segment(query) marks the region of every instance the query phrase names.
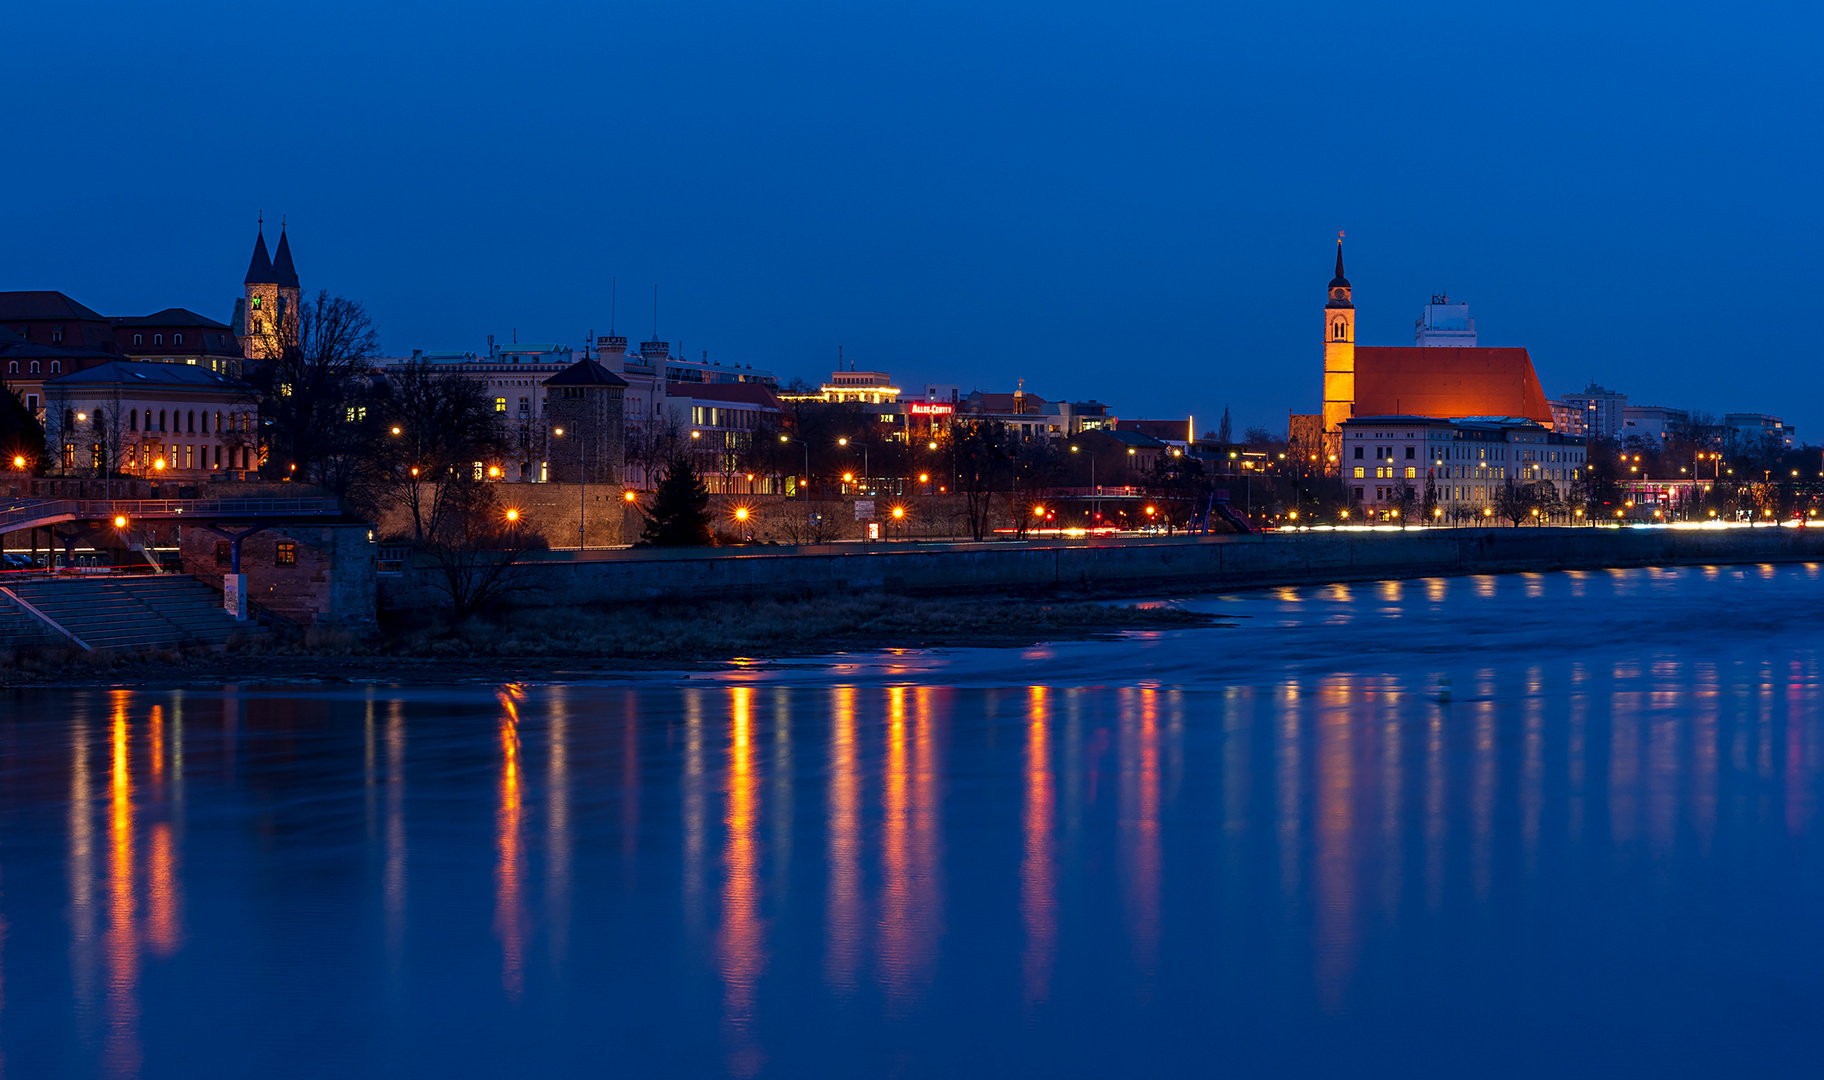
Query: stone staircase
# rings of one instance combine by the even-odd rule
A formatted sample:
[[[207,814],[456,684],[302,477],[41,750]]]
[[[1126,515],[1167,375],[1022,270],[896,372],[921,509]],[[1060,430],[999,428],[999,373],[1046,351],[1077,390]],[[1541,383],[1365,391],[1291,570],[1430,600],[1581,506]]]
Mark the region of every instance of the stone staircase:
[[[131,650],[188,646],[221,646],[232,637],[264,633],[254,622],[237,622],[222,609],[219,592],[188,575],[133,575],[101,578],[43,578],[9,583],[7,587],[94,650]],[[49,640],[32,639],[18,644],[67,644],[69,642],[8,601],[0,613],[0,642],[9,642],[8,632],[16,625]],[[16,624],[15,614],[27,622]]]

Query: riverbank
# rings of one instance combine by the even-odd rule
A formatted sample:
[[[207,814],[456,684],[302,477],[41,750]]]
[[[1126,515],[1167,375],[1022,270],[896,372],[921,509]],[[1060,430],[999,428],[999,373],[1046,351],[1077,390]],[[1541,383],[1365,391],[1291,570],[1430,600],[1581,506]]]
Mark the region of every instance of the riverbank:
[[[454,624],[432,617],[396,622],[367,640],[332,631],[297,634],[220,651],[167,651],[151,654],[87,654],[56,649],[0,661],[0,686],[51,685],[143,686],[180,684],[365,682],[403,684],[601,679],[659,670],[720,670],[760,661],[898,648],[1021,647],[1040,642],[1110,638],[1127,631],[1224,626],[1210,615],[1168,608],[1072,600],[909,598],[873,593],[819,598],[767,599],[532,609]]]

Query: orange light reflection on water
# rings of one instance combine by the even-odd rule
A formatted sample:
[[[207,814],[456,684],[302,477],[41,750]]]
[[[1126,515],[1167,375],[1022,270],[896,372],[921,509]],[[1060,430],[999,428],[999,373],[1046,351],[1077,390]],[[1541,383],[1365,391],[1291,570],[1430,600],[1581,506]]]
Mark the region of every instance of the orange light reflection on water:
[[[724,822],[726,829],[723,869],[722,919],[716,948],[724,988],[723,1023],[729,1046],[729,1070],[736,1076],[752,1076],[760,1070],[764,1057],[753,1037],[752,1016],[757,982],[765,963],[763,925],[760,908],[760,844],[756,834],[759,797],[759,779],[753,744],[752,687],[731,688],[731,718],[728,749],[728,775]]]
[[[1055,811],[1055,786],[1050,761],[1050,714],[1045,686],[1030,687],[1027,730],[1024,832],[1024,851],[1021,870],[1021,911],[1026,937],[1022,959],[1025,999],[1029,1008],[1048,1000],[1056,943],[1056,862],[1053,823]]]
[[[498,731],[501,753],[501,765],[496,823],[496,894],[495,929],[502,946],[502,986],[509,999],[519,1000],[524,988],[524,952],[522,809],[517,700],[524,695],[517,686],[508,686],[497,693],[502,709]]]

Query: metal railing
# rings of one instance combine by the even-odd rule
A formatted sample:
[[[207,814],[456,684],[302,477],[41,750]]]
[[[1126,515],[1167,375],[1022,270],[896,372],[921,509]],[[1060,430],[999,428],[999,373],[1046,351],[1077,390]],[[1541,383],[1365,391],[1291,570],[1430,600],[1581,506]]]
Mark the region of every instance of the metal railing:
[[[309,515],[340,515],[340,501],[334,498],[253,499],[102,500],[66,499],[14,502],[0,514],[0,533],[11,532],[51,518],[104,520],[122,514],[130,519],[249,518]]]

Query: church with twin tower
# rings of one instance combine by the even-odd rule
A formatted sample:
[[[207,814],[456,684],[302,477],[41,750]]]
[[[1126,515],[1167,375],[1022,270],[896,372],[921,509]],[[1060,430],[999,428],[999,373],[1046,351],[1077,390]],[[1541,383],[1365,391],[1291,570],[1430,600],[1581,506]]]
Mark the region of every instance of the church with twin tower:
[[[284,347],[297,345],[300,285],[283,222],[275,255],[269,257],[263,234],[263,218],[257,227],[256,241],[244,283],[244,295],[235,301],[231,330],[242,343],[244,355],[250,360],[262,360],[277,357]]]

